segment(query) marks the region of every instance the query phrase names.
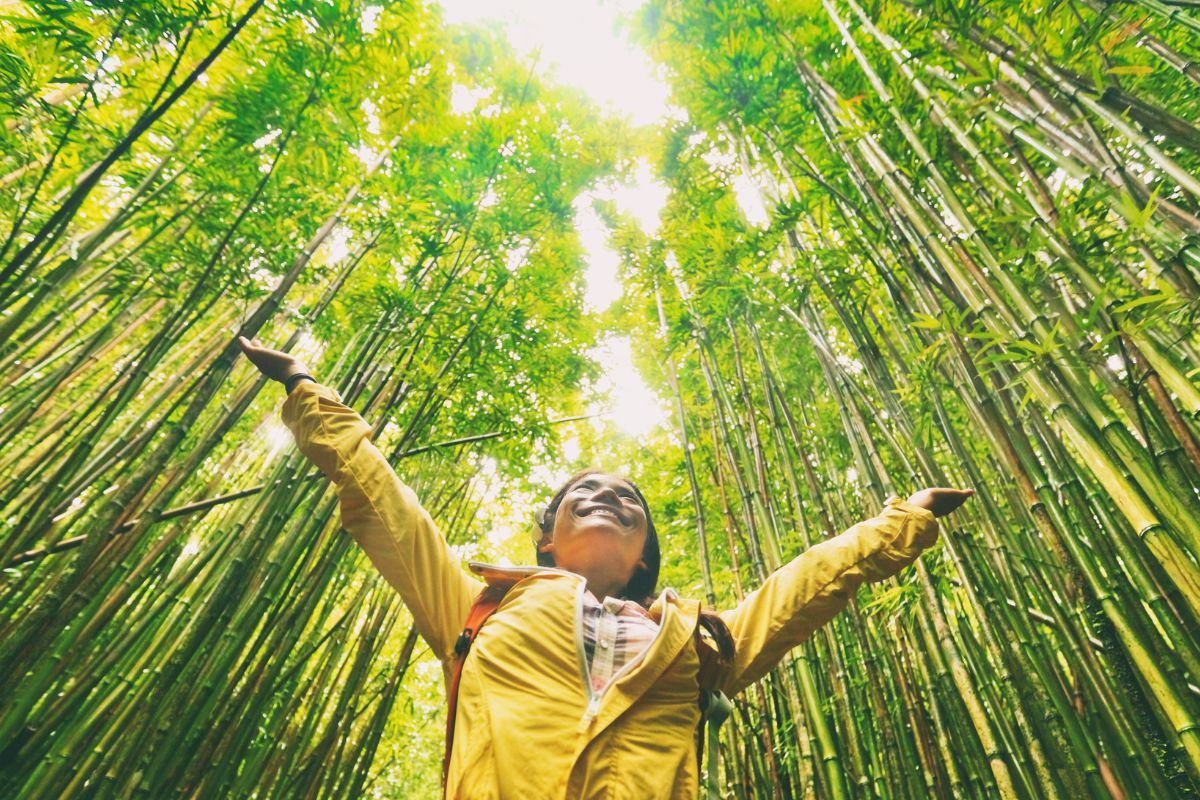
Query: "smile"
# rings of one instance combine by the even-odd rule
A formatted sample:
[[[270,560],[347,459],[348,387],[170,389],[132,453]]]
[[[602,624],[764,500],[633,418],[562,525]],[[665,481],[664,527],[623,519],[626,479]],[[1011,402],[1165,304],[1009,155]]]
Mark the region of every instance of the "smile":
[[[615,510],[605,506],[597,506],[584,511],[576,512],[579,517],[602,516],[610,518],[616,521],[622,525],[629,525]]]

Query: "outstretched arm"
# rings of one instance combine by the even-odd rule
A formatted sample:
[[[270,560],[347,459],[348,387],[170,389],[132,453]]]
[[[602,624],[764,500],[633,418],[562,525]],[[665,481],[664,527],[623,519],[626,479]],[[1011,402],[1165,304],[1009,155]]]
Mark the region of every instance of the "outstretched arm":
[[[443,662],[452,658],[455,642],[482,584],[466,573],[458,559],[411,489],[405,485],[370,439],[372,429],[357,412],[342,403],[336,390],[304,379],[293,386],[282,408],[283,421],[291,430],[301,451],[333,482],[339,497],[343,526],[366,553],[383,577],[397,590],[413,616],[416,628]],[[242,349],[268,377],[284,378],[303,369],[291,357],[243,339]],[[293,361],[291,366],[277,359],[277,355]]]
[[[972,494],[972,490],[926,489],[904,501],[892,498],[878,516],[857,524],[841,534],[813,546],[774,573],[734,609],[720,614],[730,628],[736,648],[734,662],[724,688],[732,696],[767,673],[792,649],[804,641],[848,604],[862,583],[881,581],[897,573],[937,540],[938,524],[935,518],[954,510]]]

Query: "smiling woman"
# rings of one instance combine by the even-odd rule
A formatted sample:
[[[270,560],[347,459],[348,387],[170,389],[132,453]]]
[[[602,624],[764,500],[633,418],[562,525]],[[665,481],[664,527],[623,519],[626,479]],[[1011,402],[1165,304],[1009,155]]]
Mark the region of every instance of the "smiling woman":
[[[537,543],[538,563],[544,566],[553,566],[590,576],[589,589],[597,596],[621,596],[640,601],[654,589],[659,569],[659,544],[647,503],[639,490],[627,479],[590,469],[581,472],[567,481],[539,516],[540,538]]]
[[[893,497],[879,515],[809,549],[776,572],[734,608],[717,614],[667,588],[656,594],[661,554],[649,502],[629,479],[592,469],[572,476],[538,515],[537,567],[503,567],[472,562],[466,571],[414,494],[370,441],[371,427],[331,389],[317,383],[294,357],[242,338],[242,350],[265,375],[283,382],[289,392],[282,415],[302,451],[336,485],[343,525],[410,608],[417,629],[443,663],[451,699],[445,778],[446,797],[521,797],[694,798],[699,794],[698,726],[713,697],[736,694],[760,678],[850,601],[860,584],[890,578],[937,540],[937,517],[954,510],[972,494],[971,490],[927,489],[903,501]]]

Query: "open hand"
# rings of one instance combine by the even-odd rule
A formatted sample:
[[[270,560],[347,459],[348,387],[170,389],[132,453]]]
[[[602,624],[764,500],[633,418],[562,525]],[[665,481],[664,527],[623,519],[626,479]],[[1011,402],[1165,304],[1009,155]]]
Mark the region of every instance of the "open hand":
[[[908,502],[931,511],[935,517],[942,517],[956,510],[962,505],[975,493],[973,489],[939,488],[926,488],[915,493],[908,498]]]
[[[300,373],[307,373],[307,368],[300,361],[290,354],[263,346],[259,338],[249,339],[243,336],[238,336],[238,342],[243,352],[262,374],[271,379],[282,382],[291,376]]]

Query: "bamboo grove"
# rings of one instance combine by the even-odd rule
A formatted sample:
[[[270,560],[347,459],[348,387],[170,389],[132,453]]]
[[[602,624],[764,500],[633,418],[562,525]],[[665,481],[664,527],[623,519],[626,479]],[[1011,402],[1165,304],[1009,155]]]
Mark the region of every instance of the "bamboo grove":
[[[0,792],[13,797],[437,797],[437,768],[413,776],[397,725],[421,699],[421,648],[400,602],[338,529],[336,500],[277,423],[281,394],[236,357],[236,334],[259,335],[299,354],[375,426],[375,440],[465,555],[488,551],[489,502],[523,481],[532,451],[554,456],[566,430],[585,438],[590,460],[624,459],[650,498],[664,539],[664,582],[727,607],[792,556],[920,485],[972,485],[980,493],[913,570],[861,592],[854,604],[742,697],[705,765],[711,798],[1162,798],[1200,795],[1200,342],[1194,334],[1200,271],[1200,11],[1165,0],[977,3],[832,0],[647,4],[631,22],[636,40],[662,66],[682,113],[653,132],[635,132],[595,110],[580,93],[548,84],[493,31],[445,27],[435,6],[303,1],[86,3],[0,3],[0,142],[0,520]],[[654,234],[604,206],[623,265],[625,299],[603,320],[585,312],[573,203],[600,179],[622,174],[637,155],[654,158],[671,195]],[[630,335],[645,377],[673,409],[670,428],[639,444],[571,426],[597,367],[582,355],[607,328]],[[412,734],[436,752],[438,721],[418,718]],[[759,204],[769,213],[753,224],[742,209]]]
[[[651,2],[639,15],[640,40],[669,74],[688,121],[665,132],[660,166],[673,194],[654,238],[616,220],[629,281],[628,310],[662,394],[675,397],[685,456],[675,469],[693,488],[704,591],[720,605],[749,590],[783,560],[873,512],[888,496],[926,485],[978,486],[980,500],[955,520],[936,553],[893,584],[866,593],[743,703],[724,741],[721,783],[752,797],[1194,797],[1200,784],[1200,654],[1198,633],[1200,530],[1196,312],[1200,271],[1200,100],[1197,18],[1177,6],[1154,3],[923,3],[816,0],[799,4]],[[760,226],[747,223],[741,205],[770,211]]]
[[[572,92],[546,86],[491,33],[447,30],[434,7],[255,1],[251,3],[5,3],[5,96],[0,426],[4,431],[0,753],[5,797],[358,797],[398,756],[385,739],[418,643],[394,591],[375,575],[337,524],[336,498],[293,448],[277,417],[283,394],[235,355],[238,332],[295,351],[375,425],[375,442],[400,466],[433,515],[461,542],[480,537],[479,501],[493,488],[478,467],[482,453],[500,459],[538,439],[596,368],[583,357],[580,258],[570,205],[585,185],[622,167],[621,135]],[[418,785],[437,788],[436,771]]]

